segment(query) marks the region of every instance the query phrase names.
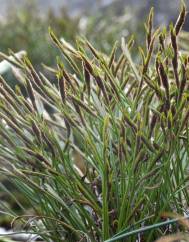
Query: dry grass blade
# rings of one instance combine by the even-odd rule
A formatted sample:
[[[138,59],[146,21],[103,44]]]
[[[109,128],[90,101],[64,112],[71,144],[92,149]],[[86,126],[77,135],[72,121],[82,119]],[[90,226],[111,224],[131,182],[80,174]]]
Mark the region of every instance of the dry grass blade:
[[[187,234],[181,233],[177,233],[179,234],[169,235],[165,236],[155,241],[156,242],[178,242],[176,241],[184,242],[188,242],[189,240],[189,238]]]

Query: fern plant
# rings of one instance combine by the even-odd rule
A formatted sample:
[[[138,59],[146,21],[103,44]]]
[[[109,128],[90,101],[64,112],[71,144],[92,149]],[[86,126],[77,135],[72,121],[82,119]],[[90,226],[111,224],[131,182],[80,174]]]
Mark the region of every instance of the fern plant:
[[[128,40],[122,39],[121,46],[116,42],[109,56],[97,51],[86,39],[78,39],[75,47],[64,41],[60,41],[50,28],[49,32],[52,40],[61,53],[61,57],[57,58],[57,69],[47,68],[57,77],[57,83],[53,84],[41,72],[37,73],[27,57],[11,60],[3,54],[6,59],[20,71],[18,77],[23,84],[27,92],[26,97],[18,87],[14,90],[9,87],[4,79],[0,77],[0,91],[1,95],[0,114],[0,160],[4,164],[1,168],[1,172],[6,175],[27,199],[33,210],[32,215],[14,216],[13,225],[20,219],[24,228],[33,233],[37,234],[46,241],[116,241],[120,240],[135,241],[139,239],[143,241],[152,241],[167,233],[181,229],[168,221],[164,221],[163,215],[164,211],[178,213],[183,215],[188,213],[189,198],[188,185],[189,134],[188,129],[189,107],[188,79],[189,71],[188,66],[189,56],[178,51],[178,37],[185,19],[186,11],[184,5],[175,25],[171,25],[169,29],[153,30],[153,9],[150,13],[146,25],[146,46],[138,48],[141,60],[136,63],[132,59],[132,51],[135,47],[133,39]],[[144,229],[151,225],[150,230]],[[69,71],[65,68],[69,65]]]

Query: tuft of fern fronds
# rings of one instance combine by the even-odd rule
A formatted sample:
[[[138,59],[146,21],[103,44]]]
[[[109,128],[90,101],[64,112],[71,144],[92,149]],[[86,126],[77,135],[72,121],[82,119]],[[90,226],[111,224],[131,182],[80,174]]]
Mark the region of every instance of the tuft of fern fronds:
[[[27,56],[15,62],[20,71],[27,96],[24,95],[18,87],[15,91],[9,87],[4,79],[0,76],[0,92],[1,96],[0,111],[0,160],[5,165],[1,167],[1,173],[6,174],[28,200],[35,213],[27,216],[15,217],[15,221],[21,219],[22,223],[35,233],[39,235],[46,241],[105,241],[123,232],[162,222],[161,214],[166,211],[187,214],[189,202],[188,184],[189,135],[188,128],[189,111],[188,68],[189,56],[179,51],[178,39],[186,14],[184,5],[177,22],[167,30],[153,29],[153,9],[146,23],[146,47],[139,48],[140,62],[133,61],[132,51],[135,47],[132,40],[122,39],[121,46],[115,45],[108,56],[95,49],[91,43],[84,39],[78,39],[76,48],[68,43],[58,39],[50,28],[49,33],[54,44],[60,51],[63,58],[57,58],[57,68],[52,71],[58,80],[55,85],[42,74],[36,71]],[[177,227],[166,225],[149,233],[132,234],[126,240],[135,241],[139,237],[144,241],[151,241],[168,232],[175,232]]]

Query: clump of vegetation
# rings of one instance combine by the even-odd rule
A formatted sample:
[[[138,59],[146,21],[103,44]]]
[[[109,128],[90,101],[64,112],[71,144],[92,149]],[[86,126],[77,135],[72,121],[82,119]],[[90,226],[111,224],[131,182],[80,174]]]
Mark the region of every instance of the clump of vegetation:
[[[39,235],[46,241],[105,241],[109,242],[121,240],[134,241],[138,238],[143,241],[153,241],[163,235],[180,231],[181,227],[175,224],[176,220],[164,220],[173,215],[166,212],[183,215],[188,213],[189,198],[188,191],[188,172],[189,144],[188,121],[189,116],[188,69],[189,56],[178,51],[178,37],[185,19],[186,11],[184,5],[175,25],[171,25],[168,30],[153,30],[153,9],[150,13],[146,25],[146,46],[138,49],[142,60],[138,63],[132,62],[133,41],[132,37],[127,43],[122,39],[121,48],[116,42],[109,56],[98,51],[86,40],[78,39],[76,48],[64,41],[60,41],[50,29],[50,36],[53,42],[63,55],[64,59],[57,58],[57,67],[51,71],[56,75],[57,85],[53,84],[43,74],[36,71],[27,57],[20,60],[15,59],[10,62],[21,71],[21,79],[29,97],[24,96],[18,87],[15,92],[9,87],[4,79],[0,77],[0,90],[1,96],[0,115],[1,119],[0,128],[0,160],[5,165],[1,168],[1,172],[7,175],[13,183],[28,200],[34,211],[32,214],[18,217],[14,214],[13,226],[19,219],[25,228]],[[180,238],[186,238],[185,234],[179,234]]]

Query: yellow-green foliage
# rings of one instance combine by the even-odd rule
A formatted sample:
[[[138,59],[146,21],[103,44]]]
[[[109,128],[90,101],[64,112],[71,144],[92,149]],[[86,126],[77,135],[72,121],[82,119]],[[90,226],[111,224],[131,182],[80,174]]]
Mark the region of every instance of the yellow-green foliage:
[[[57,83],[53,84],[42,74],[37,72],[27,57],[12,62],[22,73],[22,81],[29,97],[24,96],[18,87],[15,92],[6,84],[4,79],[0,78],[0,91],[1,95],[0,116],[1,120],[0,127],[0,160],[7,165],[1,168],[1,173],[6,174],[28,200],[35,212],[30,215],[21,217],[23,224],[27,223],[28,228],[38,234],[46,241],[118,241],[118,237],[124,241],[136,241],[138,235],[142,241],[153,241],[163,234],[177,231],[178,227],[174,225],[176,221],[163,222],[161,218],[164,212],[173,212],[182,215],[187,211],[189,203],[188,184],[189,139],[188,126],[189,111],[188,74],[189,56],[179,52],[178,39],[186,14],[184,5],[176,24],[169,29],[161,31],[153,29],[153,10],[151,10],[146,25],[146,46],[139,49],[141,60],[136,63],[132,61],[133,41],[132,37],[128,42],[123,37],[121,45],[115,44],[109,56],[98,51],[86,40],[78,39],[76,48],[64,41],[60,41],[51,30],[49,30],[52,41],[64,57],[57,59],[57,67],[52,70],[57,79]],[[151,231],[145,233],[145,228]]]

